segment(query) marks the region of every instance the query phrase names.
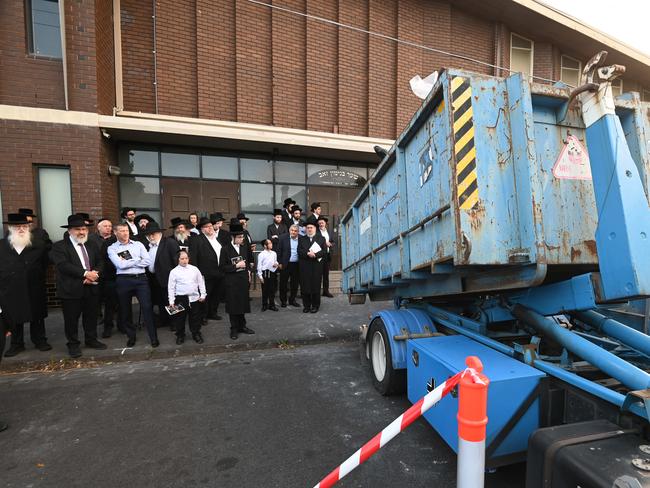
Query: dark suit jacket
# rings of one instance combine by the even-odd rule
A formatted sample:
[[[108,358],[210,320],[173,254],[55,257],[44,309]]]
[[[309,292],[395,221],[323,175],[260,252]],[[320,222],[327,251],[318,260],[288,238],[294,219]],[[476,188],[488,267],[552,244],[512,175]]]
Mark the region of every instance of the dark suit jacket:
[[[283,234],[288,233],[288,229],[282,221],[276,229],[275,221],[267,226],[267,239],[271,239],[273,244],[273,248],[277,253],[278,242],[278,238],[273,238],[273,236],[279,236]]]
[[[102,238],[98,233],[94,232],[89,235],[89,240],[91,240],[98,246],[102,258],[104,262],[104,271],[100,277],[100,282],[115,281],[116,279],[116,269],[112,262],[108,256],[107,250],[110,245],[117,241],[117,238],[113,235],[106,239]]]
[[[154,265],[154,276],[159,285],[163,288],[167,288],[169,279],[169,275],[171,271],[178,263],[178,253],[180,249],[176,239],[162,237],[159,243],[159,248],[156,254]],[[150,244],[147,240],[146,249],[149,250]]]
[[[293,221],[292,219],[292,215],[287,213],[286,209],[283,209],[282,214],[283,222],[287,228],[287,231],[289,228],[291,224],[292,226]]]
[[[49,259],[55,264],[57,275],[56,281],[57,287],[57,295],[62,299],[82,299],[85,287],[90,287],[93,293],[98,294],[98,285],[83,285],[84,277],[84,270],[79,257],[74,247],[69,238],[54,243]],[[97,271],[102,275],[104,268],[104,261],[95,242],[88,240],[85,246],[89,259],[91,269]]]
[[[213,248],[205,235],[201,234],[193,238],[190,245],[190,263],[199,268],[204,277],[209,278],[219,278],[223,277],[223,273],[219,268],[219,263],[218,258]],[[225,244],[220,241],[221,246],[225,246]]]
[[[313,242],[310,242],[310,239],[307,235],[299,237],[298,247],[301,293],[309,294],[320,293],[320,289],[323,269],[323,262],[326,253],[325,249],[326,247],[325,238],[317,234],[313,238]],[[321,250],[316,253],[314,258],[309,257],[307,254],[314,242],[320,246]]]
[[[231,235],[229,231],[222,229],[220,229],[217,234],[217,238],[219,242],[223,245],[230,244],[231,242]]]
[[[277,254],[278,263],[282,265],[283,269],[286,269],[289,262],[291,254],[290,236],[289,232],[281,235],[278,239],[278,243]]]

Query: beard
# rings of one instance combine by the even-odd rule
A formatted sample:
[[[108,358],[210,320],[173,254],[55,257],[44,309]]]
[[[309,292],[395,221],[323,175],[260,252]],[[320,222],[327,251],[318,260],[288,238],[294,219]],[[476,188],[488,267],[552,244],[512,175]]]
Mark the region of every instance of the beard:
[[[184,241],[187,239],[188,233],[182,232],[176,232],[174,233],[176,240],[182,241]]]
[[[23,235],[18,234],[18,232],[9,227],[9,232],[8,239],[9,243],[13,248],[18,247],[27,247],[31,245],[31,239],[32,237],[31,232],[27,232]]]
[[[85,245],[88,239],[88,237],[87,235],[83,237],[77,237],[71,236],[72,240],[77,244],[83,244]]]

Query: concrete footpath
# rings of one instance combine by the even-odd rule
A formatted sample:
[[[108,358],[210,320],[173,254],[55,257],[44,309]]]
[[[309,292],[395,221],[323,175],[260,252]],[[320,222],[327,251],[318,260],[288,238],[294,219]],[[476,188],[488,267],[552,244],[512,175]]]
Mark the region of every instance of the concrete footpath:
[[[80,324],[80,335],[83,356],[77,360],[70,359],[67,352],[66,341],[63,330],[63,317],[60,309],[51,310],[46,322],[46,331],[49,343],[54,347],[51,351],[42,352],[35,349],[29,339],[29,327],[25,327],[26,350],[14,357],[2,359],[2,372],[21,370],[53,370],[72,367],[91,366],[93,362],[127,361],[212,353],[233,350],[245,350],[289,347],[296,345],[340,341],[354,341],[358,338],[359,326],[367,322],[372,311],[393,307],[391,302],[367,302],[363,305],[349,305],[345,295],[338,295],[333,298],[323,297],[320,310],[317,314],[303,313],[301,308],[294,307],[280,308],[278,312],[270,311],[261,312],[260,298],[252,298],[251,313],[247,315],[248,326],[256,331],[254,335],[241,334],[237,340],[230,340],[228,316],[219,308],[224,320],[211,320],[202,329],[204,344],[195,344],[187,330],[185,344],[175,345],[175,334],[167,328],[158,328],[160,347],[151,348],[145,329],[138,329],[136,346],[126,349],[126,336],[114,329],[112,338],[98,339],[107,344],[107,350],[95,350],[84,347],[82,329]],[[133,305],[134,318],[138,318],[138,305]],[[98,325],[99,337],[104,326]]]

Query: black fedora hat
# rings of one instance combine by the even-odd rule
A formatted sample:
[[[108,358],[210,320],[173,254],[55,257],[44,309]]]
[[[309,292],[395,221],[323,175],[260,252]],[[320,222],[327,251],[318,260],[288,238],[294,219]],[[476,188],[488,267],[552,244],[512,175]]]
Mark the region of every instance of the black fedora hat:
[[[244,230],[243,225],[238,222],[234,222],[232,220],[229,226],[229,231],[232,236],[240,235],[244,234]]]
[[[132,207],[123,207],[121,211],[120,215],[122,218],[126,218],[126,214],[130,212],[130,211],[137,212],[136,208]]]
[[[304,223],[304,225],[305,227],[311,225],[318,227],[318,223],[316,218],[312,216],[308,217]]]
[[[214,212],[216,213],[211,213],[209,217],[211,221],[213,224],[220,221],[225,221],[225,219],[222,214],[221,212]]]
[[[89,213],[82,212],[78,212],[75,214],[80,216],[86,221],[87,225],[93,225],[94,222],[90,217]]]
[[[196,226],[199,229],[208,224],[211,224],[212,226],[212,222],[209,218],[205,217],[201,217],[198,222]]]
[[[274,216],[278,215],[282,215],[282,209],[277,209],[277,208],[273,210],[272,215]]]
[[[18,213],[26,216],[36,217],[38,216],[34,213],[33,209],[27,208],[19,208],[18,211]]]
[[[67,225],[63,225],[59,227],[65,228],[86,227],[92,224],[87,221],[84,217],[78,214],[75,214],[68,216],[67,221],[68,221]]]
[[[31,223],[27,220],[27,215],[26,215],[22,213],[9,213],[7,216],[7,220],[2,223],[9,225],[18,225],[27,224]]]
[[[154,221],[155,219],[149,215],[145,213],[139,215],[137,215],[134,220],[134,224],[139,225],[139,222],[144,219],[148,220],[150,222]]]
[[[320,215],[322,216],[319,216],[317,220],[322,220],[326,222],[326,223],[328,222],[328,218],[324,216]]]
[[[141,230],[141,233],[146,234],[151,234],[157,232],[164,232],[165,229],[161,228],[159,224],[155,221],[152,220],[147,224],[145,228]]]
[[[245,213],[241,212],[237,214],[236,219],[239,220],[247,220],[245,221],[251,220],[247,217],[246,217]]]
[[[291,198],[286,198],[284,201],[283,206],[286,207],[289,205],[293,205],[297,203],[296,201]]]
[[[173,229],[180,225],[184,225],[187,227],[191,225],[189,221],[180,217],[176,217],[171,219],[170,223],[171,223],[170,229]]]
[[[300,211],[300,212],[304,211],[297,205],[293,205],[295,206],[291,207],[291,213],[295,212],[296,211]]]
[[[310,205],[310,209],[313,211],[317,208],[321,206],[320,202],[314,202]]]

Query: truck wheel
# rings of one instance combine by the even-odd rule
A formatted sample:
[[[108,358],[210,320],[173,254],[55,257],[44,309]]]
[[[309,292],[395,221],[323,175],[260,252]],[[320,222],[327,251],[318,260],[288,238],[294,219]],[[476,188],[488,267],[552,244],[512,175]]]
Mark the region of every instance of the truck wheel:
[[[406,370],[394,370],[392,363],[391,346],[385,326],[381,319],[375,319],[371,325],[367,340],[369,345],[370,367],[374,387],[381,395],[403,394],[406,389]]]

